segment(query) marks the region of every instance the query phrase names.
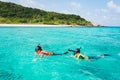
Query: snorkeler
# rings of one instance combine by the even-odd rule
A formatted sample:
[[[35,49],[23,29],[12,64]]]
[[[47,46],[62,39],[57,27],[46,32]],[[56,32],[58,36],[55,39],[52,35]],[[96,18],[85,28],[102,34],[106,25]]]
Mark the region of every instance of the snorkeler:
[[[75,49],[77,50],[72,50],[68,49],[68,51],[63,54],[66,54],[70,52],[71,52],[75,53],[73,54],[75,58],[82,59],[88,59],[88,57],[80,53],[80,51],[81,53],[80,48]]]
[[[96,60],[102,58],[104,58],[106,56],[112,56],[110,54],[106,54],[95,56],[86,56],[82,54],[81,53],[80,48],[75,49],[77,50],[72,50],[68,49],[68,51],[63,54],[66,54],[70,52],[71,52],[75,53],[73,54],[75,58],[79,59],[92,60]]]
[[[36,45],[35,52],[35,53],[41,57],[45,56],[56,55],[63,55],[61,54],[56,54],[52,52],[49,52],[43,51],[41,46],[39,44],[37,47]]]
[[[38,45],[39,46],[36,46],[35,50],[36,54],[40,56],[40,57],[44,56],[48,56],[54,54],[51,52],[47,52],[42,50],[42,47]]]

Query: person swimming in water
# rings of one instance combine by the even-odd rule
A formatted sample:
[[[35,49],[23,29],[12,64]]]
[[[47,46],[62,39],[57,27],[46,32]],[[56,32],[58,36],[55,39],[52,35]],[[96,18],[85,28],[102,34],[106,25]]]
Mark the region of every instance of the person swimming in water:
[[[56,55],[63,55],[61,54],[56,54],[52,52],[47,52],[41,49],[43,48],[39,45],[37,47],[36,45],[35,52],[35,53],[41,57],[45,56]]]
[[[80,48],[75,49],[77,50],[72,50],[68,49],[68,51],[63,54],[66,54],[70,52],[71,52],[75,53],[73,54],[75,58],[79,59],[92,60],[96,60],[102,58],[104,58],[106,56],[112,56],[110,54],[106,54],[95,56],[86,56],[82,54],[81,55],[81,51]]]
[[[68,51],[63,54],[66,54],[70,52],[71,52],[75,53],[73,54],[75,58],[82,59],[88,59],[88,57],[82,54],[81,55],[81,51],[80,48],[75,49],[77,50],[72,50],[68,49]]]
[[[35,50],[36,54],[40,56],[40,57],[45,56],[49,56],[53,54],[52,52],[47,52],[42,50],[42,47],[38,45],[39,46],[36,46]]]

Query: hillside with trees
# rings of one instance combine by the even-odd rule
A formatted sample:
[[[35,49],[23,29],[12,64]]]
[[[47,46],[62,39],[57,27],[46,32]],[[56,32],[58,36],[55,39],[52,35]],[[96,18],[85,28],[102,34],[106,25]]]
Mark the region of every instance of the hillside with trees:
[[[4,2],[0,1],[0,24],[51,24],[56,25],[60,24],[71,25],[79,25],[92,26],[92,23],[91,22],[86,20],[78,15],[70,14],[65,14],[53,12],[50,12],[34,8],[23,7],[23,6],[13,3],[9,2]]]

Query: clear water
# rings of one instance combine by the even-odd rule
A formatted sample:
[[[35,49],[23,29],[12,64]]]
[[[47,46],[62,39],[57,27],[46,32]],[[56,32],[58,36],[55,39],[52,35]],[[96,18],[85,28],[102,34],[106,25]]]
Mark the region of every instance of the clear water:
[[[0,80],[120,80],[120,28],[33,28],[7,27],[1,27],[0,30]],[[34,49],[39,42],[45,51],[51,51],[57,53],[62,54],[69,49],[74,49],[79,47],[83,47],[82,48],[81,54],[82,53],[86,55],[93,56],[106,53],[107,54],[111,54],[112,56],[107,57],[97,60],[90,62],[91,61],[79,60],[79,61],[73,58],[70,58],[71,53],[66,55],[60,56],[48,56],[41,59],[36,60],[38,61],[33,61],[34,57]]]

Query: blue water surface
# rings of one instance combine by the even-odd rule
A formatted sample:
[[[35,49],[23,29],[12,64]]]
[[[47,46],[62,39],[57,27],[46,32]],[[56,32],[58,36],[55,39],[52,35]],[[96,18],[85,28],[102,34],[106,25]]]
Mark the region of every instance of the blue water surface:
[[[81,28],[77,27],[73,28],[65,27],[67,28],[43,28],[37,27],[35,28],[31,27],[25,28],[27,27],[6,27],[4,26],[0,28],[0,80],[120,80],[120,28],[113,27],[101,28]],[[109,54],[112,56],[107,56],[103,58],[96,60],[92,61],[82,60],[77,60],[73,58],[70,58],[71,53],[65,55],[51,56],[43,57],[42,59],[38,58],[35,62],[34,50],[35,48],[39,43],[45,51],[48,51],[53,52],[57,54],[62,54],[65,52],[69,49],[75,49],[81,47],[81,53],[90,56],[95,56],[105,54]]]

